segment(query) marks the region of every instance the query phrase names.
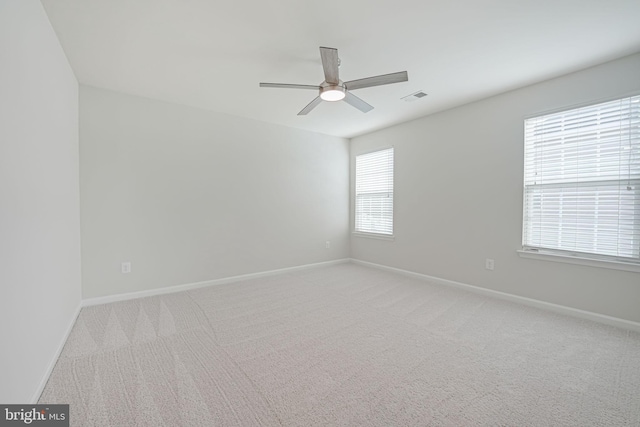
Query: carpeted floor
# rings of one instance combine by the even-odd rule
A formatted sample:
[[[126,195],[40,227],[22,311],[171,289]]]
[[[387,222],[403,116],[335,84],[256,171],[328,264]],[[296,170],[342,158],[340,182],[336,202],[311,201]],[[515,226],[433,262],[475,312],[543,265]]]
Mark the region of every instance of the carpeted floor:
[[[69,403],[73,426],[476,426],[640,426],[640,334],[432,284],[415,279],[352,264],[344,264],[179,293],[83,308],[39,403]]]

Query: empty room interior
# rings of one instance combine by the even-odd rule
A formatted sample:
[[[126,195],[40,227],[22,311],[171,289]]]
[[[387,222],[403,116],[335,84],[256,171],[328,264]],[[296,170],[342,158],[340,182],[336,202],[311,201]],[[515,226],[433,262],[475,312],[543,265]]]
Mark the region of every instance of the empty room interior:
[[[0,405],[15,405],[21,412],[0,411],[0,423],[43,405],[69,405],[67,422],[75,426],[640,426],[640,4],[637,0],[397,1],[260,2],[151,0],[0,0]]]

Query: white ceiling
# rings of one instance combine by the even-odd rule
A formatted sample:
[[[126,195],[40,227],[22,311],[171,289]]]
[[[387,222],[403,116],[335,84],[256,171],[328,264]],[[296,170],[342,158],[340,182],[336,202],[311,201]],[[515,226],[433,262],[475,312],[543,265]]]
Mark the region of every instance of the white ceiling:
[[[290,0],[41,0],[80,83],[342,137],[352,137],[640,51],[640,0]],[[358,90],[353,92],[376,108],[365,114],[343,102],[323,103],[305,117],[296,114],[316,96],[314,91],[260,88],[258,82],[319,84],[323,78],[318,46],[337,47],[341,59],[340,76],[343,81],[408,70],[409,82]],[[402,97],[421,89],[430,95],[414,102],[401,101]]]

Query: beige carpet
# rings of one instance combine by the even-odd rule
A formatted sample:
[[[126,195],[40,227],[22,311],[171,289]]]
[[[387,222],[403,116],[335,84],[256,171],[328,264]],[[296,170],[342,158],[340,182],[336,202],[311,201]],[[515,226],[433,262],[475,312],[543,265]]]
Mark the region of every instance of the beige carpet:
[[[497,300],[353,264],[344,264],[191,291],[84,308],[44,391],[39,403],[69,403],[73,426],[476,426],[640,426],[640,334]]]

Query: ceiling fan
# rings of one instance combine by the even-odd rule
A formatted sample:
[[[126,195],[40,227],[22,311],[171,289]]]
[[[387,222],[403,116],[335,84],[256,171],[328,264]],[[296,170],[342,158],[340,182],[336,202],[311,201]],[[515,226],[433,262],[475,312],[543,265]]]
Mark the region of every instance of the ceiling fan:
[[[373,109],[372,106],[360,98],[352,94],[350,91],[358,89],[401,82],[408,81],[408,74],[406,71],[376,76],[344,82],[339,79],[339,70],[340,60],[338,56],[338,50],[334,48],[320,47],[320,52],[322,64],[324,72],[325,80],[318,85],[285,84],[275,83],[260,83],[260,87],[299,89],[311,89],[319,91],[319,95],[297,114],[300,115],[306,115],[324,100],[330,102],[343,100],[354,107],[365,113]]]

